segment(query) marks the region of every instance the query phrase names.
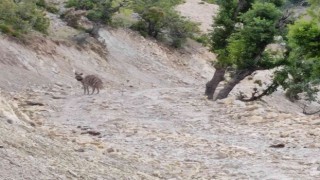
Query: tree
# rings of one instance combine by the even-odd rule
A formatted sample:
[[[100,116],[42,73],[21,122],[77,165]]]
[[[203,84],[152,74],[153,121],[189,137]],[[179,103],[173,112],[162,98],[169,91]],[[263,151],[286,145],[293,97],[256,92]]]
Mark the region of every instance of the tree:
[[[310,0],[311,7],[308,10],[307,19],[305,15],[300,19],[296,21],[293,25],[289,26],[289,31],[287,36],[289,48],[291,49],[288,60],[289,63],[280,70],[276,72],[274,83],[276,83],[283,87],[284,90],[286,90],[286,96],[292,101],[299,100],[299,93],[305,93],[307,100],[311,101],[316,99],[315,94],[319,91],[317,87],[320,83],[319,79],[320,75],[320,11],[319,9],[320,5],[319,1]]]
[[[150,36],[156,39],[165,41],[170,43],[170,45],[177,48],[182,46],[188,37],[192,37],[199,32],[198,24],[191,22],[185,18],[180,16],[174,9],[174,6],[180,3],[182,1],[157,0],[137,0],[132,3],[132,9],[138,14],[140,18],[138,22],[132,26],[133,29],[139,31],[142,35],[146,36]]]
[[[285,58],[277,58],[271,55],[266,49],[267,45],[273,41],[274,36],[281,32],[278,28],[283,28],[283,26],[279,26],[282,14],[280,8],[283,3],[284,2],[277,0],[244,1],[236,1],[228,0],[230,1],[225,1],[215,23],[213,33],[211,34],[212,46],[212,51],[217,54],[216,72],[211,80],[206,85],[206,92],[205,92],[209,99],[212,99],[216,88],[218,85],[224,78],[225,73],[228,68],[233,70],[230,80],[217,95],[216,99],[221,99],[226,98],[233,88],[242,80],[257,70],[264,70],[273,68],[285,64]]]
[[[223,82],[226,71],[226,69],[232,65],[231,61],[228,57],[227,44],[228,46],[228,39],[236,30],[236,24],[240,25],[240,20],[238,17],[240,13],[244,13],[251,7],[252,1],[247,1],[243,0],[239,1],[233,0],[224,0],[226,1],[220,0],[222,1],[218,1],[219,7],[220,5],[220,10],[218,16],[214,20],[212,33],[210,35],[211,39],[211,51],[217,55],[217,61],[214,65],[216,70],[214,75],[212,79],[206,84],[206,89],[205,93],[208,97],[208,99],[212,99],[216,89],[222,80]]]
[[[156,38],[161,30],[161,28],[163,28],[165,24],[164,20],[165,16],[165,13],[162,8],[158,7],[149,7],[142,15],[142,20],[143,18],[146,23],[146,26],[148,35],[153,37]]]

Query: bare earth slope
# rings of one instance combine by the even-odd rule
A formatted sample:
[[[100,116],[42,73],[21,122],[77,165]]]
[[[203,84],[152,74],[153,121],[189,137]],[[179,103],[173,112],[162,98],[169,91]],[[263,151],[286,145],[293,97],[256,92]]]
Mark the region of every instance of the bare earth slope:
[[[101,29],[100,40],[106,43],[108,50],[106,58],[93,47],[80,48],[73,44],[41,38],[34,38],[32,47],[19,44],[0,35],[0,85],[1,89],[0,100],[0,177],[4,179],[221,179],[320,179],[319,141],[320,131],[318,116],[308,116],[274,108],[263,102],[245,103],[237,101],[233,97],[217,102],[207,101],[203,95],[205,82],[211,77],[214,71],[208,62],[215,57],[197,44],[191,43],[185,50],[174,51],[126,30]],[[73,70],[100,76],[105,84],[105,88],[99,95],[83,95],[80,84],[74,80]]]
[[[211,28],[212,22],[213,22],[212,18],[217,14],[218,10],[218,5],[212,4],[207,3],[201,0],[187,0],[182,4],[177,6],[176,10],[181,12],[181,15],[187,17],[193,21],[200,23],[200,28],[203,32],[208,33]]]

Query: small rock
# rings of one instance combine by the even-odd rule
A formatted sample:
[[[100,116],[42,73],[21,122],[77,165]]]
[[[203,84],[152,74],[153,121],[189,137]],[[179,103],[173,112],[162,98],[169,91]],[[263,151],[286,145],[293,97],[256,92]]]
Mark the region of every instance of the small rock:
[[[291,133],[287,132],[281,132],[280,137],[283,138],[289,137],[289,134]]]
[[[42,126],[43,125],[43,121],[37,120],[36,123],[37,125]]]
[[[26,104],[32,106],[44,106],[44,104],[39,102],[29,101],[25,101]]]
[[[107,151],[109,153],[115,152],[116,151],[112,148],[108,148]]]
[[[63,84],[59,82],[57,82],[54,84],[60,87],[63,87]]]
[[[292,157],[288,156],[283,156],[282,159],[285,160],[292,160]]]
[[[82,148],[78,149],[74,150],[77,152],[84,152],[86,151]]]
[[[270,112],[266,114],[266,118],[269,119],[274,119],[279,116],[278,115],[278,114],[274,112]]]
[[[309,147],[310,148],[319,148],[320,147],[320,143],[312,143],[314,144],[310,144]]]
[[[246,106],[245,102],[239,100],[235,100],[234,103],[236,105],[240,107],[245,107]]]
[[[286,145],[282,143],[278,143],[276,144],[270,145],[270,147],[275,148],[284,148],[285,146]]]
[[[252,106],[248,106],[246,109],[246,111],[253,111],[259,108],[259,106],[255,105],[250,105]]]
[[[2,145],[0,145],[0,148],[4,148],[4,146]]]
[[[234,98],[236,97],[230,97],[220,100],[218,100],[217,103],[226,105],[230,106],[228,105],[233,105],[236,99]]]
[[[12,124],[13,124],[13,122],[10,118],[9,120],[8,118],[7,123]]]
[[[81,131],[82,129],[83,131],[91,129],[90,127],[86,126],[80,127],[82,126],[78,126],[80,129],[81,127]]]
[[[67,98],[63,97],[52,95],[52,99],[65,99]]]
[[[265,114],[265,110],[263,108],[259,108],[252,111],[254,112],[251,113],[258,115],[264,115]]]
[[[248,123],[259,123],[267,121],[263,118],[264,117],[259,116],[251,116],[248,121],[250,122]]]
[[[215,159],[223,159],[228,158],[228,155],[224,153],[220,152],[219,151],[216,155]]]
[[[78,177],[78,175],[72,171],[70,170],[67,171],[73,176],[76,177]]]
[[[247,117],[251,116],[251,113],[247,112],[245,112],[241,114],[240,113],[241,117]]]
[[[282,120],[291,118],[291,115],[290,114],[282,113],[280,114],[278,114],[278,119],[281,119]]]
[[[100,132],[92,130],[87,131],[88,134],[95,136],[97,136],[101,134]]]
[[[320,120],[316,120],[310,123],[313,125],[320,125]]]

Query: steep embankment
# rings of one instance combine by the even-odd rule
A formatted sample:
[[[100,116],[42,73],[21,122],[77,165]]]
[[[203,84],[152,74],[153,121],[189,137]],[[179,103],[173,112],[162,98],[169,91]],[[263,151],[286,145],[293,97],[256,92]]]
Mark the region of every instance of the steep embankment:
[[[212,30],[211,26],[213,22],[212,18],[217,14],[218,10],[218,5],[212,4],[207,3],[201,0],[186,0],[185,3],[181,4],[177,6],[176,10],[180,12],[182,16],[184,16],[190,19],[195,22],[200,23],[200,28],[203,32],[208,33],[211,28]]]
[[[208,62],[215,57],[196,43],[190,42],[186,49],[177,51],[160,45],[133,32],[125,30],[101,29],[99,39],[107,45],[108,54],[102,49],[102,45],[91,39],[84,48],[72,42],[57,40],[62,35],[56,35],[54,40],[48,38],[34,37],[30,45],[22,45],[2,36],[0,40],[0,85],[1,89],[0,108],[0,155],[1,161],[0,176],[8,179],[171,179],[320,179],[319,165],[320,161],[318,156],[320,145],[318,116],[308,116],[274,108],[263,102],[245,103],[237,101],[233,97],[217,102],[207,101],[203,95],[204,85],[214,71]],[[73,70],[82,71],[88,74],[98,74],[103,80],[106,87],[99,95],[82,95],[81,85],[74,80]],[[58,27],[56,33],[65,33],[64,28],[68,28],[53,16],[54,22],[53,27]],[[279,96],[269,98],[267,103],[279,102]],[[239,86],[237,91],[250,84],[248,82]]]

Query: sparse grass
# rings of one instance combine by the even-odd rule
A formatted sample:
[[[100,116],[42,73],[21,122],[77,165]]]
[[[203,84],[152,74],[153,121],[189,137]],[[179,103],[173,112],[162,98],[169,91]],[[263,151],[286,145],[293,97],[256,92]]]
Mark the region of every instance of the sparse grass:
[[[206,2],[210,4],[216,4],[216,0],[203,0],[201,1]],[[204,4],[203,2],[202,4]]]
[[[193,38],[194,40],[200,43],[204,46],[208,46],[209,44],[209,38],[207,34],[204,34]]]
[[[262,85],[262,81],[260,80],[256,80],[253,82],[261,87]]]
[[[47,11],[51,13],[56,14],[60,11],[59,10],[56,6],[52,5],[48,5],[46,8]]]
[[[0,31],[6,34],[10,35],[14,37],[19,37],[22,35],[17,31],[15,31],[12,27],[12,26],[5,24],[1,24],[0,22]]]

